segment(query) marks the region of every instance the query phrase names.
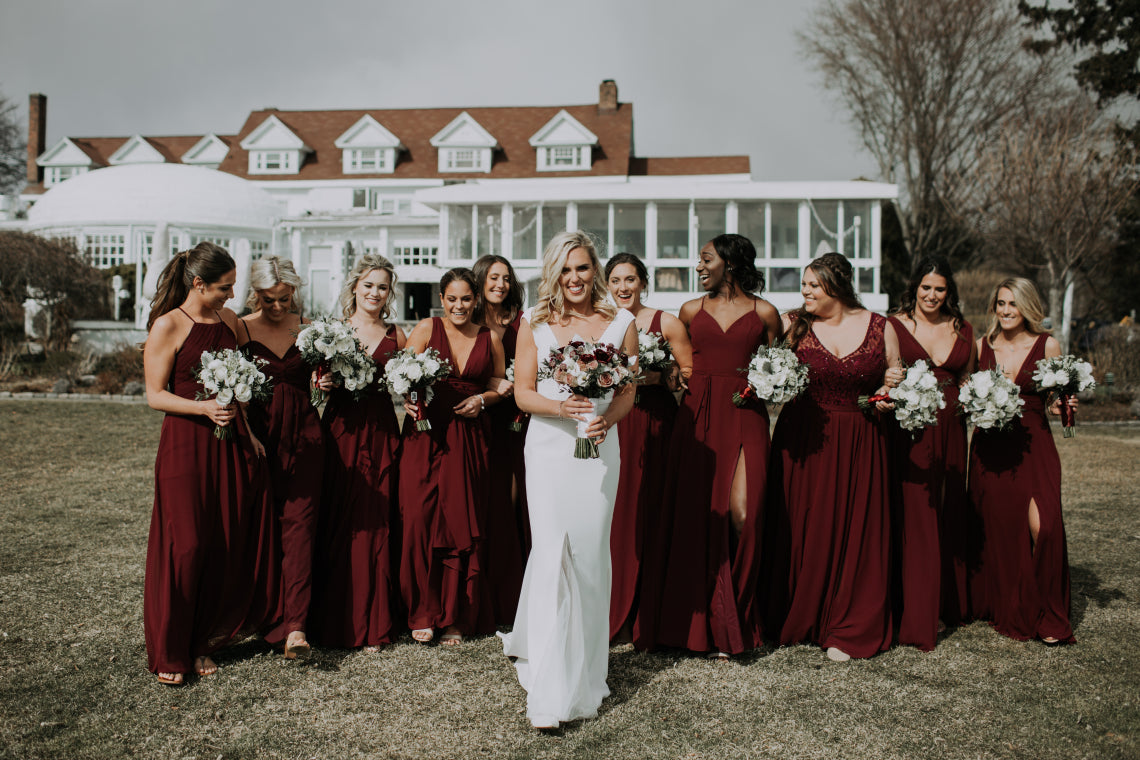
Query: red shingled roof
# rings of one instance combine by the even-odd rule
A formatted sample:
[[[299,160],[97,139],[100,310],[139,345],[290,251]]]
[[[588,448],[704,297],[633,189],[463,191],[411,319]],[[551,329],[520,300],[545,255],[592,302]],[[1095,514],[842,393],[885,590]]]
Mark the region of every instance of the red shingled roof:
[[[108,166],[110,157],[132,138],[128,137],[102,137],[100,138],[71,138],[72,142],[91,158],[95,166]],[[155,148],[169,163],[181,163],[181,156],[202,139],[202,135],[195,136],[178,136],[144,137],[148,144]],[[232,144],[233,137],[218,135],[228,145]]]
[[[750,174],[750,158],[746,156],[709,156],[703,157],[635,158],[631,158],[629,175],[634,176],[667,176],[713,174]]]

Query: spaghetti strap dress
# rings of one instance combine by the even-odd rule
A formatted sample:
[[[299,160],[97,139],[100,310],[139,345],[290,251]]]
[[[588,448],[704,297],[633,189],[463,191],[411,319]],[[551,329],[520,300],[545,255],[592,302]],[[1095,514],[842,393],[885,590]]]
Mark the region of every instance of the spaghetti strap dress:
[[[350,648],[391,643],[401,630],[398,580],[399,522],[396,501],[401,438],[391,396],[378,385],[388,358],[397,350],[396,330],[392,326],[371,354],[377,365],[376,381],[356,400],[350,392],[337,388],[330,393],[322,419],[325,435],[325,468],[314,558],[314,586],[310,624],[312,640],[328,646]]]
[[[154,673],[191,673],[194,659],[265,628],[279,616],[279,570],[266,463],[251,452],[240,415],[232,424],[238,428],[230,441],[214,437],[214,423],[206,417],[167,413],[163,419],[155,465],[155,496],[146,558],[144,590],[144,626],[149,668]],[[180,397],[191,399],[204,390],[194,377],[203,352],[237,348],[233,333],[221,319],[215,323],[195,322],[175,356],[168,389]]]
[[[529,545],[529,529],[526,505],[524,445],[529,416],[519,410],[513,397],[506,397],[488,410],[491,421],[491,440],[492,444],[490,498],[487,509],[483,563],[491,596],[496,625],[510,625],[515,616]],[[515,356],[518,332],[522,316],[521,312],[506,326],[502,339],[507,367]],[[515,487],[517,501],[512,499],[512,483]]]
[[[1037,361],[1044,359],[1047,334],[1038,338],[1015,378],[1025,404],[1020,418],[1015,418],[1005,430],[975,430],[970,450],[969,496],[981,520],[981,534],[972,537],[980,552],[980,564],[972,581],[976,617],[990,621],[998,632],[1015,639],[1049,638],[1068,643],[1075,641],[1070,622],[1070,579],[1066,537],[1061,506],[1061,465],[1046,413],[1045,400],[1036,392],[1032,377]],[[979,362],[980,369],[997,369],[997,360],[988,341],[983,341]],[[1027,515],[1032,500],[1037,507],[1041,525],[1035,545],[1031,539]]]
[[[889,603],[889,452],[887,438],[875,413],[859,410],[858,396],[872,394],[882,385],[886,364],[884,345],[885,317],[872,313],[865,336],[859,348],[840,359],[826,349],[810,328],[794,351],[809,368],[809,384],[805,392],[782,408],[773,437],[766,541],[768,626],[782,645],[811,641],[823,648],[836,647],[853,657],[867,658],[890,647],[892,612]]]
[[[744,369],[759,346],[767,343],[767,326],[754,308],[724,330],[702,305],[689,325],[693,354],[693,370],[674,423],[666,475],[665,508],[671,522],[664,561],[654,560],[655,576],[665,580],[659,589],[650,588],[646,595],[656,607],[648,627],[644,623],[634,643],[640,647],[654,645],[735,654],[761,646],[761,615],[756,603],[760,564],[762,509],[766,491],[770,444],[768,411],[761,401],[740,408],[733,404],[732,395],[745,387]],[[746,467],[747,507],[745,523],[738,536],[730,512],[730,489],[741,453]]]
[[[670,439],[677,410],[677,403],[671,391],[664,385],[638,385],[633,408],[618,424],[621,465],[610,538],[612,569],[612,584],[610,606],[610,635],[612,639],[627,622],[640,629],[638,610],[639,588],[642,582],[642,561],[647,541],[659,542],[665,483],[663,475],[666,471]],[[662,311],[654,312],[648,332],[660,334]]]
[[[490,331],[482,326],[465,365],[460,373],[441,318],[432,319],[432,333],[428,345],[451,363],[453,374],[433,385],[434,396],[425,411],[432,429],[418,432],[410,415],[405,418],[400,487],[403,529],[400,583],[410,629],[442,629],[454,625],[464,634],[492,633],[495,627],[489,588],[481,564],[484,525],[489,494],[491,420],[485,413],[469,419],[454,414],[453,407],[464,399],[485,390],[493,371]]]
[[[264,344],[250,337],[248,328],[243,321],[248,339],[245,345],[250,355],[265,362],[262,371],[272,379],[273,395],[268,404],[249,406],[250,423],[266,448],[273,488],[275,522],[280,550],[283,610],[282,624],[264,636],[271,643],[282,642],[291,631],[306,631],[312,591],[312,570],[314,541],[324,465],[324,437],[319,415],[310,400],[311,367],[304,362],[295,344],[290,345],[284,356],[278,356]]]
[[[969,363],[974,335],[970,323],[964,323],[944,364],[936,364],[902,322],[891,317],[903,362],[910,365],[919,360],[927,362],[941,386],[946,406],[938,412],[936,424],[912,433],[890,423],[892,446],[892,543],[895,560],[892,581],[898,642],[929,652],[936,645],[938,621],[954,626],[969,619],[966,542],[968,516],[966,478],[968,452],[965,418],[957,412],[958,378]]]

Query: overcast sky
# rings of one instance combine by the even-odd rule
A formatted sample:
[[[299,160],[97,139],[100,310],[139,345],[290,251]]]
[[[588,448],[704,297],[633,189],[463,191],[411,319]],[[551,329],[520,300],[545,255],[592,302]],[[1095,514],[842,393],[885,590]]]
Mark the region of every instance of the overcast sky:
[[[587,104],[596,101],[601,79],[616,79],[620,101],[634,104],[635,149],[638,156],[748,154],[756,180],[879,178],[832,95],[822,90],[800,54],[794,34],[819,0],[582,0],[554,3],[532,0],[182,0],[0,0],[0,92],[20,105],[19,119],[26,125],[28,93],[48,95],[48,146],[63,136],[109,136],[235,133],[251,110],[269,106],[285,109],[442,107]]]

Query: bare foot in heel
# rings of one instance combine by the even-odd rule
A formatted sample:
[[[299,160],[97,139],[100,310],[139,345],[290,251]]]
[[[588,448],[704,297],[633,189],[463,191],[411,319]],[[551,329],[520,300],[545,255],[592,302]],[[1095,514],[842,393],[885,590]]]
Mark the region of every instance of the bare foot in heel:
[[[307,658],[311,653],[311,647],[307,640],[304,632],[298,630],[290,633],[285,644],[284,653],[284,657],[287,659]]]

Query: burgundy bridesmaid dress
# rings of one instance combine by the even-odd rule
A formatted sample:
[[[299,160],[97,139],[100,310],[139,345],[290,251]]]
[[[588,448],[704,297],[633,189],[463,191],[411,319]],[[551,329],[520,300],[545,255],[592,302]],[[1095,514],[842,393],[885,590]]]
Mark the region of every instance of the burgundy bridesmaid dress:
[[[272,480],[276,522],[279,534],[283,608],[282,624],[264,636],[272,644],[283,640],[293,631],[306,631],[312,590],[313,547],[324,464],[324,438],[319,415],[310,400],[311,368],[302,359],[296,345],[291,345],[281,358],[261,342],[249,338],[246,346],[251,355],[266,362],[263,369],[273,384],[273,397],[266,405],[249,406],[251,424],[266,448]]]
[[[155,464],[155,497],[147,552],[144,592],[144,624],[149,669],[156,673],[192,673],[194,660],[257,631],[276,620],[279,613],[279,571],[265,461],[252,454],[240,417],[235,420],[234,440],[218,440],[214,435],[214,423],[204,415],[186,416],[167,413],[163,421]],[[219,320],[216,324],[195,322],[174,360],[168,390],[191,400],[203,389],[193,376],[203,352],[237,348],[231,328]]]
[[[647,577],[643,598],[651,606],[634,640],[639,648],[655,645],[736,654],[762,645],[760,615],[756,603],[762,519],[770,446],[768,413],[763,402],[737,408],[731,398],[746,385],[743,372],[755,350],[766,341],[766,325],[755,309],[740,317],[724,331],[702,305],[689,326],[693,352],[693,370],[673,428],[667,472],[654,474],[666,482],[665,524],[660,529],[666,552],[662,563],[653,547],[645,573],[663,574],[663,585]],[[733,525],[729,505],[731,484],[742,451],[747,474],[747,517],[739,537]]]
[[[782,645],[810,641],[824,648],[836,647],[853,657],[866,658],[889,648],[891,637],[891,611],[889,601],[889,455],[887,439],[874,412],[860,411],[857,396],[873,394],[882,384],[886,365],[884,346],[885,317],[872,313],[866,334],[859,348],[841,359],[831,354],[810,329],[796,348],[796,355],[810,367],[809,385],[802,395],[783,407],[773,436],[765,546],[769,593],[767,622]]]
[[[484,391],[493,371],[490,330],[481,327],[465,367],[460,373],[440,318],[433,318],[430,346],[452,363],[453,375],[434,384],[434,397],[425,410],[432,429],[418,432],[410,414],[404,420],[404,447],[400,479],[403,537],[400,582],[410,629],[443,629],[454,624],[465,634],[492,633],[495,627],[489,587],[481,563],[486,508],[490,491],[490,461],[491,420],[486,413],[470,419],[456,415],[452,408],[466,398]]]
[[[957,413],[958,377],[969,363],[973,342],[973,330],[965,322],[945,363],[938,366],[901,322],[892,318],[903,362],[909,365],[921,359],[927,363],[942,386],[946,407],[938,412],[936,425],[911,433],[891,423],[892,459],[892,542],[895,560],[893,578],[898,642],[930,652],[935,646],[939,618],[947,625],[956,625],[969,619],[966,543],[968,514],[966,490],[967,440],[965,418]]]
[[[659,385],[638,385],[635,403],[630,413],[618,423],[619,443],[621,465],[610,537],[612,576],[610,615],[610,637],[614,637],[626,623],[632,623],[634,628],[641,629],[638,614],[639,588],[642,582],[642,562],[646,539],[660,541],[661,511],[664,498],[669,445],[678,404],[668,387]],[[648,332],[661,334],[661,311],[656,311]]]
[[[400,434],[391,396],[378,385],[389,356],[397,350],[395,327],[391,327],[372,355],[377,365],[376,381],[357,401],[350,392],[338,388],[330,393],[322,419],[325,430],[325,466],[313,569],[313,593],[309,632],[314,642],[335,647],[377,646],[392,642],[403,626],[398,622],[400,605],[398,581],[399,521],[396,503]]]
[[[482,561],[491,595],[496,625],[511,625],[515,617],[529,546],[529,521],[526,508],[525,469],[523,452],[529,415],[521,414],[513,397],[509,397],[487,410],[491,420],[491,438],[493,455],[490,462],[490,498],[486,512],[485,541]],[[506,328],[502,339],[507,367],[515,355],[518,331],[521,320],[521,312]],[[512,481],[517,485],[517,504],[511,500]],[[511,430],[511,423],[520,418],[522,429],[518,431]]]
[[[1025,404],[1020,418],[1015,419],[1006,430],[975,430],[970,450],[969,495],[975,510],[980,514],[982,533],[971,538],[980,549],[980,565],[971,583],[976,617],[990,621],[998,632],[1015,639],[1049,638],[1068,643],[1075,641],[1070,622],[1070,582],[1066,540],[1061,505],[1061,467],[1042,396],[1036,393],[1032,376],[1037,362],[1044,357],[1047,334],[1039,336],[1015,378]],[[980,369],[995,369],[998,363],[988,341],[983,341],[979,362]],[[1036,503],[1041,529],[1034,545],[1029,531],[1028,512],[1031,501]]]

